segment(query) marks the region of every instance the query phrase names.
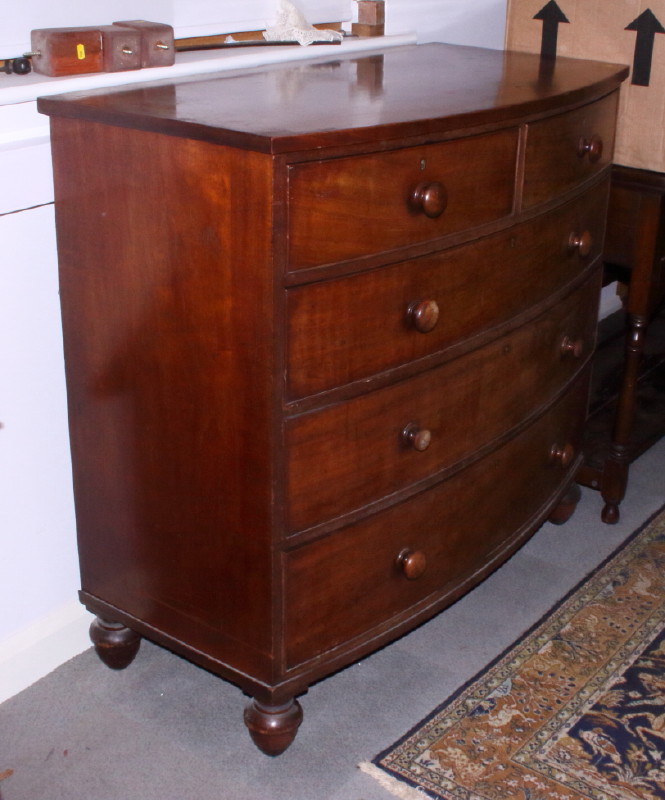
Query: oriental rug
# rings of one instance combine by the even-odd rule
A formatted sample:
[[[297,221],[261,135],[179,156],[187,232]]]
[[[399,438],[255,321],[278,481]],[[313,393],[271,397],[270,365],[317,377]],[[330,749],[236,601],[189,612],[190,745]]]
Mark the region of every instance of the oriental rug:
[[[445,800],[665,800],[665,509],[662,509],[512,647],[394,745],[360,768],[374,776],[397,797]]]

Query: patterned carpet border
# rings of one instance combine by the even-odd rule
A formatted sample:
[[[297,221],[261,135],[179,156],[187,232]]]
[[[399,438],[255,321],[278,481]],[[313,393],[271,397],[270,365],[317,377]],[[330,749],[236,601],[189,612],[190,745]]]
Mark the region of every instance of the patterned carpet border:
[[[361,768],[399,798],[446,800],[665,800],[665,505],[633,533],[514,644],[394,744]]]

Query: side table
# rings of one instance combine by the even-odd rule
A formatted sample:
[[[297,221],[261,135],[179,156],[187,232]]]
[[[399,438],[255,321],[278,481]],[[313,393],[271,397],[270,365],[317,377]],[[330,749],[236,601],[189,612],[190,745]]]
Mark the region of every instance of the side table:
[[[585,461],[577,476],[578,482],[600,491],[605,503],[601,516],[604,522],[612,524],[619,520],[619,506],[626,492],[630,463],[665,432],[665,414],[662,419],[662,429],[656,435],[652,424],[646,432],[636,428],[636,413],[647,331],[665,296],[665,173],[614,165],[604,258],[607,275],[627,284],[628,289],[624,304],[626,318],[625,341],[620,383],[616,399],[612,399],[611,431],[608,441],[600,446],[592,408],[587,435]],[[665,363],[665,352],[660,359],[651,359],[650,370]],[[608,404],[602,404],[596,413],[607,416]]]

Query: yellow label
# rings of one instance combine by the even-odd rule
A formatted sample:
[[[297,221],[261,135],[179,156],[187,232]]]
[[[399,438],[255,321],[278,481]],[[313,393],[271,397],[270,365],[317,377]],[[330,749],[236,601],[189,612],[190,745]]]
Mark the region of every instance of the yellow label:
[[[85,48],[84,44],[77,44],[76,51],[77,49],[77,57],[80,61],[86,58]]]

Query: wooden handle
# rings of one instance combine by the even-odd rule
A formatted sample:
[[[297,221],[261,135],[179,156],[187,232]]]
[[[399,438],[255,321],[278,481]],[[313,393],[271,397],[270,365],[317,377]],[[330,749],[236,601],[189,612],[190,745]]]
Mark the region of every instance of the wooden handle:
[[[418,579],[425,571],[427,566],[426,557],[422,551],[413,551],[409,549],[403,549],[397,557],[397,564],[402,573],[407,579],[412,580]]]
[[[575,359],[579,359],[583,355],[584,349],[584,343],[582,339],[573,339],[568,336],[564,336],[560,345],[560,352],[562,357],[566,357],[571,356]]]
[[[590,163],[595,163],[600,160],[603,150],[603,141],[601,137],[595,134],[589,138],[585,137],[581,137],[578,144],[578,155],[581,157],[587,157]]]
[[[434,181],[429,183],[420,183],[414,190],[410,199],[410,205],[415,211],[424,213],[428,218],[435,218],[441,215],[446,209],[448,200],[446,188],[443,184],[438,181]]]
[[[577,252],[581,258],[587,258],[591,252],[593,245],[593,240],[589,231],[585,231],[582,233],[572,232],[569,237],[568,245],[570,252]]]
[[[568,467],[573,461],[575,454],[573,446],[569,443],[562,446],[558,444],[553,445],[550,451],[550,459],[558,464],[562,467]]]
[[[411,423],[402,430],[402,438],[405,443],[414,449],[421,452],[425,450],[430,446],[432,438],[431,430],[425,429],[421,429],[416,423]]]
[[[412,325],[418,332],[425,333],[432,331],[437,324],[439,319],[439,307],[435,300],[424,300],[411,305],[408,310],[407,315]]]

